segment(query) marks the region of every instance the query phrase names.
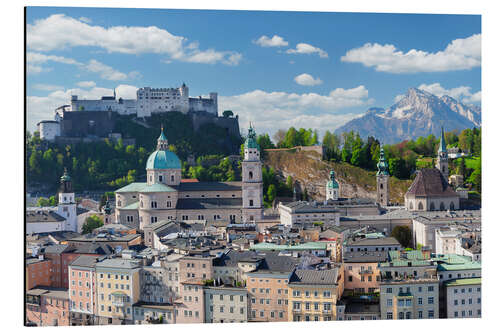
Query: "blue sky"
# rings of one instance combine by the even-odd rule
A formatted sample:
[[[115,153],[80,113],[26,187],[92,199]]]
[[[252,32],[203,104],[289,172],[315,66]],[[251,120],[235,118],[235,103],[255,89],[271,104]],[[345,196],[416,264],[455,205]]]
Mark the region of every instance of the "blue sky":
[[[254,122],[258,132],[274,133],[277,129],[291,126],[333,130],[371,107],[387,107],[410,87],[419,87],[438,95],[447,94],[466,103],[481,104],[481,17],[471,15],[427,15],[338,13],[173,10],[28,7],[27,12],[27,34],[28,70],[27,82],[28,130],[33,131],[37,122],[43,119],[52,119],[54,108],[69,101],[71,93],[88,98],[98,98],[116,88],[119,96],[133,98],[137,87],[176,87],[186,81],[192,96],[205,95],[212,91],[219,92],[219,111],[231,109],[240,116],[242,128],[250,121]]]

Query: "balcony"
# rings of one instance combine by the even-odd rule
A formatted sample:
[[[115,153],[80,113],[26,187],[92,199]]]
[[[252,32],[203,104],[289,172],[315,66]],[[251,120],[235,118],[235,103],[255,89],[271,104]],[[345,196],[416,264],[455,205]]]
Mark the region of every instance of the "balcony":
[[[331,309],[325,310],[327,309],[323,309],[322,312],[324,314],[328,314],[332,313],[332,310]]]
[[[295,313],[300,313],[303,311],[299,308],[294,308],[293,311]]]
[[[126,294],[119,292],[115,292],[113,293],[112,294],[112,305],[119,307],[124,307],[128,300],[128,296]]]
[[[374,274],[374,271],[371,269],[361,269],[358,271],[360,275],[369,274]]]

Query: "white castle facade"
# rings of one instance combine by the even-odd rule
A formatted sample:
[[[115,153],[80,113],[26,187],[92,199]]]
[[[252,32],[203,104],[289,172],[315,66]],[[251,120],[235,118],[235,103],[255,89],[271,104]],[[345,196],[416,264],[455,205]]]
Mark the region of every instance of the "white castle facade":
[[[172,111],[178,111],[184,113],[191,111],[204,111],[216,115],[218,114],[218,102],[217,93],[211,92],[208,99],[200,97],[196,98],[189,97],[189,88],[184,83],[181,87],[175,88],[155,88],[147,87],[139,88],[136,93],[136,99],[128,99],[116,98],[116,93],[112,96],[104,96],[97,100],[78,99],[78,95],[73,95],[71,101],[71,111],[114,111],[121,115],[135,115],[138,117],[149,117],[154,113],[160,113]]]

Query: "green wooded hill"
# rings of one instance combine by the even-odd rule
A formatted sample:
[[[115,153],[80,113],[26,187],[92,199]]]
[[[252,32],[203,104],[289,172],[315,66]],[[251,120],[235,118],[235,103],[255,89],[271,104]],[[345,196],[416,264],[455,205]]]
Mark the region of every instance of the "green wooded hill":
[[[102,142],[83,143],[61,146],[54,143],[41,141],[37,132],[32,135],[27,133],[26,161],[27,171],[26,177],[28,188],[42,188],[48,190],[56,190],[65,166],[73,179],[74,189],[78,191],[85,190],[113,190],[134,181],[140,181],[145,173],[145,167],[148,155],[156,149],[156,144],[162,124],[169,141],[170,149],[175,151],[184,165],[190,153],[197,157],[209,155],[225,156],[239,153],[239,147],[243,141],[241,137],[228,135],[226,129],[213,124],[201,125],[195,132],[190,116],[177,112],[170,112],[165,114],[155,115],[145,121],[144,126],[129,116],[120,116],[116,124],[115,132],[121,133],[124,138],[136,138],[136,145],[124,146],[122,141],[114,142],[107,139]],[[228,167],[224,165],[226,173]]]

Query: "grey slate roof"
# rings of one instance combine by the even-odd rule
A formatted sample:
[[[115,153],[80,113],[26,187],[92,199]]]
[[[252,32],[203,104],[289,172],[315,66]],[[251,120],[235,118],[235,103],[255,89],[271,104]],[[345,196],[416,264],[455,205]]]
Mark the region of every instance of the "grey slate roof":
[[[178,199],[176,208],[179,209],[189,210],[194,209],[238,209],[242,207],[242,198],[194,198],[192,199]]]
[[[407,192],[406,195],[418,196],[437,197],[441,196],[448,197],[458,196],[458,194],[448,185],[447,181],[439,170],[435,168],[426,168],[420,170],[414,180]]]
[[[128,269],[140,268],[140,263],[138,260],[134,260],[117,258],[110,258],[112,259],[108,259],[101,261],[103,262],[96,263],[96,268],[109,268]]]
[[[66,252],[69,250],[70,250],[70,246],[66,244],[58,244],[54,245],[50,245],[48,246],[44,249],[44,253],[49,254],[58,254]]]
[[[189,182],[181,183],[176,187],[181,191],[241,191],[242,182],[234,181],[236,182]]]
[[[26,212],[26,223],[27,223],[60,222],[65,221],[65,218],[60,215],[54,211],[50,210],[45,210],[41,209],[37,210],[31,210],[31,209]]]
[[[107,244],[90,243],[87,243],[76,246],[75,247],[74,253],[83,254],[95,254],[106,255],[114,253],[112,247]]]
[[[288,256],[280,256],[278,252],[266,252],[263,254],[259,253],[259,256],[261,256],[265,259],[259,267],[259,271],[266,271],[285,272],[289,272],[293,270],[297,266],[301,259]]]
[[[289,283],[292,284],[310,284],[329,285],[333,285],[337,283],[338,271],[337,267],[332,269],[324,270],[298,270],[294,271],[294,272],[290,278]]]
[[[86,255],[80,255],[70,263],[71,266],[75,266],[92,268],[95,267],[95,266],[98,261],[98,257],[94,256]]]
[[[258,256],[255,252],[251,251],[241,251],[229,250],[229,252],[214,260],[213,265],[219,267],[223,266],[224,267],[233,267],[237,266],[238,262],[251,260],[252,261],[258,261],[263,260],[263,256]]]

